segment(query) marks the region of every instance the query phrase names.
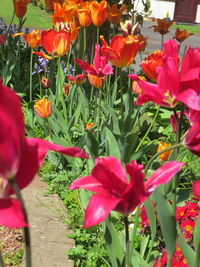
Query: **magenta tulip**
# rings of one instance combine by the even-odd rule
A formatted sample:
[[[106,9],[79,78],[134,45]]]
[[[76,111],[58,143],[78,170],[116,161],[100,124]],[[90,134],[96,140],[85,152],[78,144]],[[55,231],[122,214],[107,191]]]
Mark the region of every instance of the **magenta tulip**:
[[[169,40],[164,43],[163,55],[162,60],[163,62],[161,66],[157,68],[158,76],[157,81],[157,85],[149,82],[141,81],[136,74],[131,74],[127,77],[137,81],[140,88],[142,92],[139,96],[135,104],[140,105],[149,101],[153,102],[160,105],[168,107],[174,107],[178,102],[182,102],[190,108],[194,108],[196,110],[200,110],[200,99],[197,93],[200,93],[200,49],[195,49],[189,48],[182,62],[181,67],[179,65],[178,48],[178,44],[173,40]]]
[[[65,148],[61,146],[51,143],[45,140],[34,138],[24,138],[24,120],[19,97],[9,88],[5,86],[4,87],[0,81],[0,122],[2,126],[0,133],[0,224],[10,227],[19,227],[28,226],[24,219],[21,209],[21,204],[16,200],[9,197],[13,192],[9,180],[15,178],[20,190],[26,186],[32,181],[43,161],[48,150],[56,151],[66,155],[74,157],[87,158],[87,155],[80,148],[70,147]]]
[[[192,188],[192,192],[194,196],[200,198],[200,180],[193,182]]]
[[[128,215],[139,205],[146,200],[153,191],[161,184],[166,183],[180,170],[184,163],[177,162],[173,161],[165,164],[154,172],[144,184],[143,164],[142,166],[135,161],[131,161],[131,163],[126,165],[126,171],[116,158],[110,156],[105,158],[97,158],[95,161],[95,166],[92,171],[91,175],[79,178],[72,183],[69,188],[72,189],[82,188],[96,193],[91,197],[85,213],[85,222],[84,227],[87,228],[100,223],[107,217],[112,210],[118,211],[124,215]],[[127,181],[126,172],[130,177]]]
[[[101,45],[97,44],[95,46],[95,54],[93,62],[93,65],[89,65],[88,63],[83,61],[80,59],[75,59],[76,63],[78,64],[80,68],[89,74],[96,76],[100,78],[104,77],[106,75],[113,74],[113,70],[111,66],[108,63],[108,61],[107,56],[100,56],[100,46]]]

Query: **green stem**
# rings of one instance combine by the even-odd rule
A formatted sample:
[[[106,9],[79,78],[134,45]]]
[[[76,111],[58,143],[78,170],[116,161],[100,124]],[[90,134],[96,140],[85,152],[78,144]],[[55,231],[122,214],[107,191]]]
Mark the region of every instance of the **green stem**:
[[[161,51],[163,47],[164,38],[164,35],[162,33],[161,37],[162,35],[161,40]]]
[[[15,180],[15,178],[11,178],[13,179],[9,179],[9,181],[16,196],[18,201],[21,203],[21,206],[25,221],[28,225],[28,218],[25,206],[24,201],[21,194],[20,190]],[[24,227],[24,232],[25,244],[26,262],[26,267],[30,267],[32,266],[31,255],[31,251],[30,236],[29,227]]]
[[[200,240],[199,240],[196,253],[195,262],[195,266],[193,267],[200,267]]]
[[[102,93],[103,90],[99,90],[99,95],[98,93],[99,97],[98,109],[97,118],[97,141],[99,141],[99,136],[100,126],[100,122],[101,108]]]
[[[126,242],[126,246],[125,259],[125,267],[129,267],[130,265],[130,260],[129,256],[130,248],[129,233],[129,227],[128,216],[124,216],[125,233]]]
[[[130,255],[134,254],[133,253],[134,244],[136,236],[138,223],[139,221],[140,209],[141,205],[140,204],[137,208],[135,215],[134,226],[132,235],[130,245]]]
[[[29,90],[30,88],[30,101],[31,103],[33,99],[32,96],[32,72],[33,58],[33,49],[31,49],[30,62],[30,66],[29,79],[30,85]]]
[[[157,110],[155,115],[152,121],[151,122],[151,123],[147,131],[140,142],[135,151],[136,153],[142,145],[144,141],[153,127],[156,119],[159,113],[160,107],[161,106],[157,106]]]
[[[97,27],[97,33],[96,37],[97,41],[97,45],[99,42],[99,27]]]
[[[124,89],[123,91],[124,87],[123,84],[122,71],[121,68],[119,73],[120,79],[119,77],[120,81],[120,90],[121,104],[120,110],[122,122],[123,127],[124,125],[124,108],[123,97],[124,91],[123,93]]]
[[[151,255],[152,249],[153,249],[153,245],[155,241],[155,236],[152,240],[151,238],[150,245],[150,247],[146,258],[146,262],[148,262]]]
[[[153,161],[160,155],[170,150],[172,150],[176,148],[178,148],[184,145],[181,143],[177,143],[179,144],[176,144],[160,151],[153,156],[148,162],[145,168],[144,173],[146,177],[146,175]]]

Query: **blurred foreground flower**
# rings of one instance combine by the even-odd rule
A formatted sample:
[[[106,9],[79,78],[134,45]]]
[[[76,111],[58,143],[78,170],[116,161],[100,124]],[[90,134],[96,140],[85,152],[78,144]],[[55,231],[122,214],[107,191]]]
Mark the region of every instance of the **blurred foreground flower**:
[[[49,149],[66,155],[74,157],[87,158],[87,156],[80,148],[74,147],[63,147],[38,138],[25,138],[24,135],[25,129],[24,124],[24,120],[19,97],[9,88],[5,86],[4,87],[0,81],[0,120],[2,127],[0,135],[1,142],[0,143],[0,224],[11,228],[16,227],[23,227],[28,225],[24,218],[21,208],[21,203],[17,200],[9,197],[13,193],[11,185],[15,180],[20,189],[24,188],[32,181],[43,161]]]
[[[47,118],[51,115],[52,112],[51,103],[48,99],[44,98],[41,100],[36,100],[34,107],[34,109],[37,115],[42,118],[46,119]]]
[[[198,181],[193,182],[192,188],[192,192],[195,197],[200,198],[200,180]]]
[[[48,30],[41,33],[41,43],[44,48],[48,53],[49,55],[46,54],[42,52],[38,52],[34,51],[34,53],[49,60],[53,59],[55,57],[60,57],[66,54],[67,53],[70,46],[70,34],[64,30],[58,31],[56,31],[52,29]]]
[[[175,35],[172,37],[175,39],[179,42],[181,43],[182,42],[190,36],[194,34],[192,33],[188,33],[187,30],[183,29],[185,30],[182,30],[178,28],[177,28],[175,32]]]
[[[123,68],[129,66],[133,61],[135,57],[143,43],[140,43],[137,37],[135,36],[130,35],[126,37],[120,36],[121,35],[117,35],[112,38],[112,39],[110,43],[110,47],[108,44],[105,40],[103,36],[100,37],[101,40],[103,45],[101,49],[102,55],[107,56],[109,61],[114,65],[119,68]]]
[[[144,184],[145,177],[142,171],[143,165],[138,164],[136,161],[131,161],[131,163],[126,165],[126,171],[117,159],[111,156],[104,158],[96,158],[95,162],[95,166],[92,171],[91,175],[79,178],[72,182],[69,188],[72,189],[82,188],[96,193],[91,197],[85,213],[85,222],[84,227],[87,228],[100,223],[107,217],[112,210],[116,210],[126,216],[130,214],[134,209],[148,198],[160,184],[166,183],[171,180],[174,175],[180,170],[184,163],[177,162],[173,161],[165,164],[154,172]],[[128,180],[126,176],[127,172],[130,177]]]
[[[21,18],[26,14],[27,10],[27,5],[29,4],[30,0],[13,0],[14,10],[15,15],[19,18]]]
[[[171,145],[164,142],[159,142],[158,146],[157,147],[157,152],[159,152],[171,146]],[[159,156],[159,157],[161,161],[166,161],[168,158],[171,152],[171,150],[168,151],[163,153]]]

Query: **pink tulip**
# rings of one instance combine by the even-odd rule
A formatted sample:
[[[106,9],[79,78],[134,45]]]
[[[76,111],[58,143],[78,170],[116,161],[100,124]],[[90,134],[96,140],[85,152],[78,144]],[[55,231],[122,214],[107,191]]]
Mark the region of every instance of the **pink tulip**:
[[[180,170],[184,163],[177,162],[173,161],[165,164],[154,172],[144,184],[143,164],[142,166],[135,161],[131,161],[131,163],[126,165],[126,171],[124,169],[117,159],[111,156],[109,157],[95,159],[95,166],[92,171],[91,175],[79,178],[72,183],[69,188],[72,189],[82,188],[94,192],[93,196],[91,197],[85,213],[85,223],[84,227],[87,228],[100,223],[107,217],[112,210],[118,211],[124,215],[128,215],[139,205],[146,200],[153,191],[161,184],[166,183]],[[126,173],[131,177],[127,181]]]
[[[192,192],[194,196],[200,198],[200,180],[198,181],[193,182],[192,188]]]
[[[80,68],[89,74],[99,77],[103,77],[106,75],[113,74],[113,70],[111,66],[108,64],[108,60],[106,56],[100,56],[100,46],[101,45],[97,44],[95,46],[95,54],[93,62],[93,65],[89,65],[88,63],[83,61],[80,59],[75,59],[76,63],[78,64]]]
[[[80,148],[70,147],[65,148],[63,147],[38,138],[24,138],[24,120],[19,98],[10,88],[3,86],[0,81],[0,121],[1,125],[0,138],[0,224],[10,227],[20,227],[27,226],[21,210],[21,204],[16,200],[9,197],[13,192],[9,180],[15,177],[17,183],[20,189],[22,189],[30,183],[36,174],[43,161],[49,149],[69,156],[75,157],[86,158],[88,157]]]
[[[164,43],[163,56],[162,60],[163,60],[162,66],[157,68],[158,73],[157,84],[154,84],[149,82],[141,81],[136,74],[131,74],[127,77],[137,81],[140,88],[141,88],[142,92],[139,96],[135,104],[140,105],[149,101],[153,102],[160,105],[168,107],[173,107],[179,102],[186,104],[190,108],[192,108],[196,110],[200,110],[200,99],[197,93],[200,93],[200,49],[195,49],[189,48],[182,62],[181,67],[179,67],[178,44],[173,40],[169,40]]]

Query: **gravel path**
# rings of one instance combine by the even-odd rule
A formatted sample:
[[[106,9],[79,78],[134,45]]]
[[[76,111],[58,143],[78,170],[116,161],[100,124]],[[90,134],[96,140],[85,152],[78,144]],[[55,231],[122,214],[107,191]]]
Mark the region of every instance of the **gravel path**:
[[[67,215],[66,210],[61,201],[57,195],[51,195],[45,196],[44,194],[46,186],[44,182],[40,181],[40,177],[36,177],[32,183],[28,187],[22,191],[23,196],[28,213],[30,228],[31,235],[32,255],[32,267],[62,267],[66,266],[69,267],[73,267],[74,265],[67,257],[66,251],[74,246],[73,240],[66,237],[70,232],[66,225],[63,221],[65,220]],[[24,261],[22,266],[25,266]]]

